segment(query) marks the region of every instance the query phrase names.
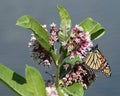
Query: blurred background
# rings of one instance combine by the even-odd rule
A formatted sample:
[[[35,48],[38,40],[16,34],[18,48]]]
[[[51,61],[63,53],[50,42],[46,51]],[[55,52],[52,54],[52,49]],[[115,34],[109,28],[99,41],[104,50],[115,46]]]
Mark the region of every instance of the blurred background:
[[[26,64],[30,65],[35,67],[42,72],[44,72],[43,67],[38,65],[31,60],[30,56],[30,52],[28,48],[28,44],[30,37],[31,31],[22,28],[15,25],[17,19],[21,16],[27,14],[32,16],[38,20],[41,24],[47,24],[48,26],[53,22],[55,22],[59,27],[59,21],[60,23],[58,12],[56,7],[58,4],[61,5],[67,9],[71,17],[73,26],[88,17],[92,17],[92,18],[100,23],[105,27],[106,31],[105,35],[99,39],[94,42],[99,45],[99,48],[104,55],[107,59],[108,62],[111,67],[112,73],[112,77],[108,78],[107,78],[101,73],[95,72],[97,73],[97,77],[95,82],[90,87],[90,88],[85,91],[85,96],[119,96],[120,92],[120,87],[119,89],[120,83],[119,84],[120,78],[120,66],[119,61],[120,57],[120,31],[119,33],[120,27],[120,11],[119,13],[120,5],[120,0],[67,0],[1,0],[0,3],[0,63],[1,63],[15,71],[21,75],[25,77],[25,70]],[[3,96],[15,96],[15,94],[9,89],[0,82],[0,94]],[[49,70],[52,73],[54,73],[54,68],[51,67]],[[45,74],[43,74],[45,79],[46,78],[51,78]]]

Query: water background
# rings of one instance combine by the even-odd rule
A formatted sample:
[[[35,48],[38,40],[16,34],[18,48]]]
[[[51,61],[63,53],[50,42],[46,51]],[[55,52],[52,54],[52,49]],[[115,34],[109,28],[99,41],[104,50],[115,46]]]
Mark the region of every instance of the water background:
[[[106,30],[106,34],[101,38],[95,41],[95,43],[99,44],[99,47],[102,52],[107,59],[111,67],[112,71],[112,76],[111,78],[107,78],[100,73],[97,73],[97,79],[94,83],[89,89],[85,91],[85,96],[119,96],[120,94],[120,82],[119,84],[120,78],[120,0],[0,0],[0,63],[1,63],[7,66],[23,76],[25,76],[24,72],[26,64],[36,67],[39,70],[44,71],[42,66],[42,68],[36,64],[34,64],[30,57],[30,53],[27,46],[28,43],[30,38],[31,31],[22,28],[17,26],[15,26],[16,20],[21,16],[25,14],[31,15],[32,16],[36,18],[41,24],[45,24],[49,25],[50,23],[55,22],[58,26],[59,24],[59,17],[58,12],[56,7],[58,4],[64,6],[68,11],[71,17],[73,26],[83,20],[87,17],[91,17],[102,24],[105,28]],[[5,86],[1,83],[0,84],[0,95],[3,96],[15,96],[15,94]],[[50,71],[54,73],[54,69],[51,68]],[[44,74],[42,74],[46,77],[49,77]]]

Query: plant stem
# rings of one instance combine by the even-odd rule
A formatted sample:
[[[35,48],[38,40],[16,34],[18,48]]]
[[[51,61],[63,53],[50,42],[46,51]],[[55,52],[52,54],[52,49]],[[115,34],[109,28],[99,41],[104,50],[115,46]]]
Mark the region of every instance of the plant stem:
[[[60,65],[57,61],[56,64],[56,81],[55,85],[57,89],[59,85],[59,69],[60,71],[59,65]]]
[[[64,57],[64,53],[62,52],[61,51],[60,56],[57,62],[56,63],[56,83],[55,84],[57,89],[59,86],[59,80],[60,68],[60,64],[61,64]]]

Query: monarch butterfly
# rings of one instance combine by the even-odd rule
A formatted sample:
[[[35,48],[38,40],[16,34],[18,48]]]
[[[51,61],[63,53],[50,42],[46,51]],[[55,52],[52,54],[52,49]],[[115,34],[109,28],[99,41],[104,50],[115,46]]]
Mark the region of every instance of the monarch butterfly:
[[[85,64],[89,67],[94,70],[102,70],[102,74],[103,73],[107,76],[111,76],[111,71],[110,67],[105,58],[102,54],[98,48],[98,45],[96,45],[96,46],[92,48],[92,49],[89,53],[86,59]]]

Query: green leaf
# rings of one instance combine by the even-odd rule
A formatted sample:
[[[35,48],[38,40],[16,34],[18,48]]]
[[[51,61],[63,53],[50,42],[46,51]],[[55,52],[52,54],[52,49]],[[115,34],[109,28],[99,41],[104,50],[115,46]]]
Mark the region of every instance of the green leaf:
[[[43,28],[41,24],[39,24],[39,22],[33,18],[34,17],[27,15],[23,15],[25,16],[20,16],[22,17],[18,18],[16,25],[20,26],[24,28],[26,28],[32,30],[32,31],[35,35],[35,36],[42,47],[46,49],[46,51],[48,51],[51,55],[54,61],[54,63],[57,59],[57,56],[55,51],[51,45],[50,45],[48,41],[49,41],[49,35],[47,31]]]
[[[104,36],[105,30],[100,23],[99,23],[95,21],[91,18],[88,18],[86,19],[79,24],[79,25],[83,27],[85,32],[89,32],[91,35],[91,39],[94,40],[100,38],[103,34]]]
[[[39,22],[33,18],[34,17],[27,15],[23,15],[25,16],[21,16],[17,21],[16,25],[20,26],[24,28],[28,28],[28,29],[32,30],[39,42],[47,51],[50,51],[51,50],[51,46],[48,42],[49,40],[49,36],[47,31],[43,28],[41,24],[39,24]]]
[[[0,65],[0,81],[2,81],[6,86],[7,84],[7,87],[14,91],[16,93],[21,96],[33,96],[33,94],[27,90],[26,81],[25,79],[10,69],[5,66],[1,64]]]
[[[65,76],[74,66],[77,62],[81,62],[80,58],[76,55],[75,55],[73,59],[70,59],[70,57],[65,58],[63,62],[60,67],[60,79],[64,77],[62,76]],[[69,64],[69,66],[67,70],[63,67],[67,64]]]
[[[70,95],[68,96],[84,96],[84,90],[81,84],[75,83],[70,86],[63,88],[64,91]]]
[[[71,64],[66,71],[65,67],[64,69],[64,65],[67,64],[67,63],[65,63],[61,65],[60,68],[60,77],[58,78],[62,79],[71,69]],[[68,63],[68,64],[69,64],[70,63]]]
[[[59,35],[59,38],[60,42],[66,41],[68,38],[68,31],[70,30],[71,26],[71,20],[69,14],[66,9],[59,5],[57,7],[58,9],[61,21],[60,26],[61,30],[58,35]]]
[[[38,72],[35,68],[28,66],[26,68],[26,77],[28,88],[29,91],[35,94],[33,95],[36,96],[46,96],[45,85],[41,75],[39,72],[39,70]]]
[[[67,93],[61,88],[63,87],[58,87],[57,92],[58,90],[58,96],[68,96],[66,95]]]

